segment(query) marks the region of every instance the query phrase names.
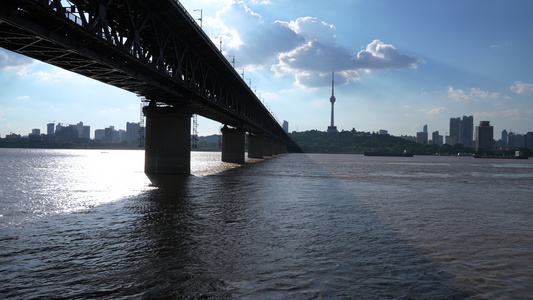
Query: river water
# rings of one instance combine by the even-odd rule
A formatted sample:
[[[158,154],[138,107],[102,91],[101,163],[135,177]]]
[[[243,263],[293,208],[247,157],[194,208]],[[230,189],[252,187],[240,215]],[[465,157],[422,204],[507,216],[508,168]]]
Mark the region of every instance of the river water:
[[[0,298],[30,299],[35,298],[106,298],[110,299],[197,298],[281,299],[532,299],[533,292],[533,160],[474,159],[469,157],[365,157],[360,155],[288,154],[270,159],[249,161],[242,166],[220,162],[220,153],[192,152],[192,177],[147,178],[143,171],[144,152],[138,151],[0,149]]]

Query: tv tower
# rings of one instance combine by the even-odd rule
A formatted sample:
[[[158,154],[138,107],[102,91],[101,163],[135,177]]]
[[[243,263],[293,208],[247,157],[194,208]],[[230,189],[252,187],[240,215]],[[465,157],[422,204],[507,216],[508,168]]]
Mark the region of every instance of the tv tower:
[[[334,126],[334,104],[336,100],[335,96],[334,95],[334,71],[332,71],[332,96],[330,97],[331,107],[331,124],[332,125],[328,126],[327,132],[330,133],[337,133],[338,131],[336,126]]]

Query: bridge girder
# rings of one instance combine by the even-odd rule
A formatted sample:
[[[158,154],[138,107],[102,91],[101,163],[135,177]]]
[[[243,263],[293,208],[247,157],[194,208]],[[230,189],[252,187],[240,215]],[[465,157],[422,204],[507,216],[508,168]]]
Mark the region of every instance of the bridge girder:
[[[192,107],[195,114],[255,133],[262,133],[285,142],[289,141],[288,135],[207,36],[179,3],[172,0],[12,0],[3,0],[0,4],[0,46],[10,50],[111,85],[127,90],[151,100],[177,107]]]

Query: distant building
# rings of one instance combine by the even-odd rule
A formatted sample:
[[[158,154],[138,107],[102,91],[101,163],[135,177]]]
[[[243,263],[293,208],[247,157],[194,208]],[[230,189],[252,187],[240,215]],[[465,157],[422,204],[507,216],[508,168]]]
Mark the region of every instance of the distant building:
[[[480,125],[475,127],[475,147],[478,152],[482,150],[487,151],[492,151],[494,142],[493,137],[493,126],[490,125],[490,121],[480,121]]]
[[[450,118],[450,138],[453,140],[454,144],[460,144],[464,146],[471,147],[473,146],[473,116],[463,116],[462,119],[458,117],[456,118]]]
[[[452,145],[453,145],[457,144],[454,138],[450,136],[446,136],[445,139],[445,144]]]
[[[504,129],[501,134],[501,146],[503,147],[507,147],[508,143],[508,134],[506,130]]]
[[[41,140],[40,131],[40,129],[32,129],[32,131],[28,136],[29,139],[32,140]]]
[[[332,125],[328,126],[327,132],[330,133],[337,133],[338,131],[336,126],[334,126],[334,104],[336,100],[335,96],[334,95],[334,72],[332,72],[332,96],[330,97],[331,107],[331,124]]]
[[[416,141],[417,143],[426,144],[428,143],[428,134],[424,132],[417,132]]]
[[[533,132],[528,132],[526,135],[526,146],[524,147],[533,148]]]
[[[56,125],[56,130],[55,137],[57,142],[66,143],[70,143],[78,141],[78,134],[76,125],[62,126],[58,125],[57,127]]]
[[[9,134],[4,137],[7,139],[18,139],[22,138],[21,135],[12,133]]]
[[[428,131],[428,125],[427,124],[423,126],[423,133],[426,133],[427,135]]]
[[[98,141],[104,141],[105,137],[105,129],[99,129],[95,130],[95,135],[94,139]]]
[[[139,139],[140,135],[140,124],[138,123],[133,123],[127,122],[126,125],[126,132],[125,141],[128,143],[137,143]]]
[[[89,140],[90,138],[90,126],[84,126],[83,122],[80,121],[76,126],[75,126],[78,133],[78,138],[83,139]]]
[[[380,136],[381,135],[388,135],[389,134],[387,130],[381,129],[379,131]]]
[[[288,133],[289,131],[289,125],[288,121],[284,120],[283,123],[282,127],[285,132]]]
[[[110,126],[110,127],[104,129],[105,131],[105,136],[103,141],[106,143],[113,143],[115,140],[115,131],[114,126]]]
[[[473,130],[474,128],[473,123],[473,116],[464,116],[462,117],[461,126],[460,140],[462,145],[466,147],[472,147],[473,145]]]
[[[54,130],[55,124],[53,123],[48,123],[47,126],[47,135],[51,135],[50,136],[54,135]]]
[[[125,142],[126,140],[126,131],[122,129],[121,129],[117,131],[116,130],[116,135],[115,142]]]
[[[81,138],[86,140],[90,140],[90,126],[83,126],[81,137]]]
[[[508,146],[514,148],[525,147],[526,143],[526,136],[521,134],[516,134],[512,132],[510,132],[508,138]]]
[[[400,138],[404,139],[409,141],[416,142],[417,138],[414,136],[401,135]]]
[[[436,144],[440,146],[442,146],[443,138],[440,134],[439,136],[439,131],[436,131],[432,133],[432,144]]]

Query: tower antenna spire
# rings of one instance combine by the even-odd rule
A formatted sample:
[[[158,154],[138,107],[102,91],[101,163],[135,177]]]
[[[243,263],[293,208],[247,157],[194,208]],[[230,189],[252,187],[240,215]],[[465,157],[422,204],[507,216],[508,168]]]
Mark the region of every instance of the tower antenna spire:
[[[331,106],[331,124],[328,128],[327,132],[330,133],[334,133],[338,132],[336,127],[334,124],[334,104],[336,100],[335,96],[334,95],[334,69],[332,72],[332,94],[330,98]]]
[[[332,96],[334,96],[334,70],[332,70]]]

